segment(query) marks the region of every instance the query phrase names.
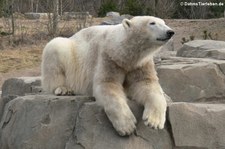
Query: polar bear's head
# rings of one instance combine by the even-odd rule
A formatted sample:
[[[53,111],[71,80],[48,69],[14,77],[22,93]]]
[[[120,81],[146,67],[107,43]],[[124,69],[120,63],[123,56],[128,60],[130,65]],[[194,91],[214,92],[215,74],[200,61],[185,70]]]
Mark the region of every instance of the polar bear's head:
[[[124,19],[122,23],[127,32],[129,32],[134,38],[134,36],[136,37],[136,41],[140,40],[148,42],[150,44],[154,43],[154,45],[156,45],[160,46],[167,42],[174,34],[174,32],[171,28],[167,26],[163,20],[159,18],[151,16],[142,16],[140,17],[135,17],[130,20],[126,19]]]

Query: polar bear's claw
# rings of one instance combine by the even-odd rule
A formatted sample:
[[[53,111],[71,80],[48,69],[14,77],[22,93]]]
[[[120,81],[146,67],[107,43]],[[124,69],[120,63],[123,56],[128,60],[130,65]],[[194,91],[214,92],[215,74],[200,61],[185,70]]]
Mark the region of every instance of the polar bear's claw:
[[[55,89],[54,94],[58,96],[71,95],[73,95],[73,91],[72,90],[67,88],[63,86],[61,87],[59,87]]]
[[[115,129],[116,129],[119,134],[119,135],[123,136],[130,135],[136,130],[136,124],[135,126],[136,120],[137,119],[133,120],[129,119],[131,120],[125,120],[121,123],[118,123],[113,125]]]
[[[138,122],[137,121],[135,117],[131,111],[129,110],[131,109],[126,109],[124,106],[124,108],[121,112],[115,111],[106,111],[107,115],[112,123],[113,126],[119,134],[119,135],[123,136],[130,135],[136,130],[136,125],[134,125]]]
[[[164,128],[164,124],[166,119],[166,102],[165,104],[164,100],[160,100],[162,101],[160,102],[156,105],[155,106],[151,105],[146,107],[145,108],[142,119],[144,120],[144,124],[147,126],[149,126],[155,129],[162,129]]]
[[[158,111],[159,112],[153,111],[149,111],[147,109],[145,113],[144,111],[143,121],[144,119],[144,124],[147,126],[149,126],[155,129],[162,129],[164,128],[165,118],[165,114],[162,110],[162,112]]]

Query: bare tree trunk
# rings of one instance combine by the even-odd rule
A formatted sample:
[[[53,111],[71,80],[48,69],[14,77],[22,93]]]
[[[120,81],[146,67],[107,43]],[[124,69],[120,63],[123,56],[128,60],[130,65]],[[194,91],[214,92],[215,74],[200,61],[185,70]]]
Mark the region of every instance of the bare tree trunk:
[[[63,9],[62,6],[63,8],[63,3],[62,5],[63,1],[61,0],[60,1],[60,14],[62,17]]]
[[[53,24],[52,29],[53,33],[52,31],[53,35],[55,35],[57,31],[58,23],[59,9],[59,0],[54,0],[53,5]]]
[[[158,0],[154,0],[154,16],[156,16],[156,15],[157,11],[156,13],[156,8],[158,4]]]
[[[11,15],[11,19],[12,31],[12,35],[14,35],[15,31],[15,25],[13,12],[13,8],[14,0],[12,0],[10,5],[9,10]]]
[[[34,2],[35,1],[31,0],[31,12],[34,12],[33,4]]]
[[[36,6],[35,11],[37,14],[39,5],[39,0],[36,0]]]

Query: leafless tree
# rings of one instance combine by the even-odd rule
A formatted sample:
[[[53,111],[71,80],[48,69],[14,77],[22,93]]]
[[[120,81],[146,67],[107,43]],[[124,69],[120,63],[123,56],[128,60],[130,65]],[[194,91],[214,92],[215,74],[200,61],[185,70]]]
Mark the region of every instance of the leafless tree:
[[[175,6],[176,0],[155,0],[155,15],[159,16],[157,17],[166,18],[171,18],[171,17],[174,13],[176,9],[175,8],[176,4]]]

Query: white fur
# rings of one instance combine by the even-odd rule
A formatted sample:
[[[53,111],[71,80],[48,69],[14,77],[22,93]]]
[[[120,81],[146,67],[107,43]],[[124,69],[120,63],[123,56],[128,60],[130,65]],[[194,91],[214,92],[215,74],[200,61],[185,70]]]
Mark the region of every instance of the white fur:
[[[157,39],[163,39],[167,37],[166,31],[171,30],[164,21],[158,18],[147,16],[135,17],[130,20],[125,19],[122,24],[109,26],[95,26],[81,30],[73,36],[69,38],[63,38],[59,37],[54,39],[47,44],[43,52],[42,73],[42,86],[45,91],[53,93],[57,95],[62,95],[74,93],[79,94],[94,95],[98,103],[102,106],[113,125],[120,135],[129,135],[134,131],[135,127],[136,119],[127,104],[127,96],[134,99],[145,107],[143,115],[143,119],[146,125],[149,125],[155,128],[163,129],[165,121],[166,102],[161,88],[158,81],[152,58],[155,51],[168,41],[160,41]]]

